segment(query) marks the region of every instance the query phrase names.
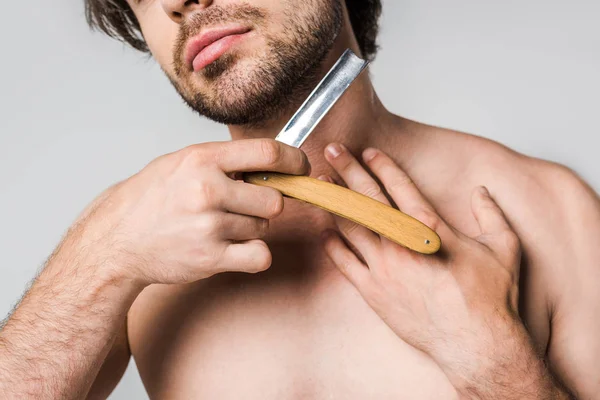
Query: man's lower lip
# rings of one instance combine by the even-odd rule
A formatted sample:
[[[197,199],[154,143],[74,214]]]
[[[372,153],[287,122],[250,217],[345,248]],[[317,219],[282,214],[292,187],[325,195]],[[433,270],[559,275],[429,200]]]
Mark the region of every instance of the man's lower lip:
[[[194,59],[192,64],[194,72],[198,72],[218,59],[236,43],[244,38],[247,33],[230,35],[216,41],[202,50]]]

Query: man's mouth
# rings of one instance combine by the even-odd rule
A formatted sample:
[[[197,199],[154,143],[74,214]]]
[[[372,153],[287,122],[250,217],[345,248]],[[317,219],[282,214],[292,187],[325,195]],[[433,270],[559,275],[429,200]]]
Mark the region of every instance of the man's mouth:
[[[189,40],[185,53],[185,64],[189,66],[194,72],[198,72],[218,59],[235,44],[246,36],[250,32],[251,28],[240,26],[231,26],[229,27],[214,28],[205,31]]]

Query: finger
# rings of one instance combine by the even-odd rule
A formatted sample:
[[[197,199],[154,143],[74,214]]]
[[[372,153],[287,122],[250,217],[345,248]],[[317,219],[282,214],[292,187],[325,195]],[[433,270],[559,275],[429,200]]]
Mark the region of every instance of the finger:
[[[228,180],[227,185],[227,194],[222,200],[221,205],[224,209],[233,213],[257,217],[265,219],[272,219],[280,215],[283,210],[284,204],[283,195],[276,189],[254,185],[239,181]]]
[[[419,220],[434,230],[437,230],[443,223],[441,219],[428,201],[421,193],[413,181],[392,159],[382,152],[376,149],[370,148],[363,151],[363,158],[365,162],[382,183],[388,193],[401,211]]]
[[[491,197],[487,188],[483,186],[480,186],[473,191],[472,200],[472,210],[481,230],[482,234],[486,235],[499,233],[511,229],[505,217],[503,212]]]
[[[381,240],[379,236],[370,230],[347,219],[334,215],[334,219],[339,230],[342,234],[358,253],[364,257],[367,262],[373,262],[380,252],[380,246]],[[320,180],[327,181],[331,183],[334,183],[331,177],[324,175],[317,178]]]
[[[361,291],[371,280],[371,276],[369,270],[344,243],[337,233],[329,230],[322,233],[322,239],[324,243],[325,252],[340,271],[349,281]]]
[[[246,139],[226,142],[204,144],[197,147],[201,157],[212,157],[212,161],[216,163],[218,167],[226,173],[237,172],[264,171],[270,171],[296,175],[305,175],[310,173],[310,164],[305,153],[301,150],[272,139]]]
[[[344,181],[349,189],[375,199],[387,205],[390,205],[379,185],[369,174],[343,144],[333,143],[326,147],[325,156],[327,160]]]
[[[381,253],[381,240],[379,236],[370,230],[360,225],[341,217],[335,216],[333,217],[340,232],[357,252],[362,256],[367,263],[376,263]]]
[[[250,273],[256,273],[267,270],[271,266],[272,260],[271,252],[265,242],[261,240],[255,239],[244,242],[229,244],[223,253],[220,263],[220,271],[234,271]]]
[[[265,237],[268,231],[269,221],[266,219],[231,213],[220,213],[218,217],[220,219],[219,228],[222,240],[245,241],[255,239],[261,239]]]
[[[481,231],[481,235],[475,239],[484,244],[500,255],[506,256],[507,260],[512,260],[520,251],[520,245],[518,237],[509,224],[502,210],[493,199],[486,188],[482,186],[474,190],[472,198],[472,209],[474,216],[478,223]]]

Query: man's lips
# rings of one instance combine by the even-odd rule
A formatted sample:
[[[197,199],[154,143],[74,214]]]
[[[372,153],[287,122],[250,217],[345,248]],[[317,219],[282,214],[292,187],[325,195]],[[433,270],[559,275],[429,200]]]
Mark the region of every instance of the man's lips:
[[[208,30],[190,39],[185,51],[185,64],[189,66],[196,72],[202,69],[216,60],[220,57],[236,42],[242,38],[244,34],[248,33],[250,29],[246,27],[238,26],[233,27],[219,28]]]

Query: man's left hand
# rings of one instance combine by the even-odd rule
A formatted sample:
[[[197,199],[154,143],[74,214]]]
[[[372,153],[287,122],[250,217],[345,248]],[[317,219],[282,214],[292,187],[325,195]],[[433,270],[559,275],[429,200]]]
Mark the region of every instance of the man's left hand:
[[[394,243],[359,225],[336,217],[338,228],[349,245],[334,230],[323,233],[326,252],[343,274],[353,283],[370,306],[402,340],[429,355],[440,366],[459,393],[476,397],[504,395],[492,385],[481,386],[481,381],[489,379],[509,390],[512,395],[522,396],[531,386],[547,386],[543,362],[535,353],[528,334],[518,314],[518,284],[521,254],[519,240],[486,188],[480,187],[473,192],[472,211],[481,231],[476,237],[469,237],[448,224],[439,216],[414,183],[386,154],[374,149],[367,149],[363,154],[364,162],[383,185],[387,193],[401,211],[421,221],[437,232],[442,241],[442,248],[437,255],[422,255]],[[345,147],[338,145],[337,151],[326,152],[326,158],[350,189],[390,205],[379,185]],[[320,178],[332,181],[328,176]]]

